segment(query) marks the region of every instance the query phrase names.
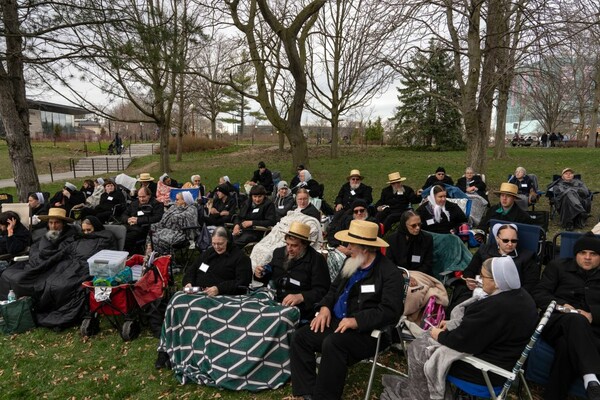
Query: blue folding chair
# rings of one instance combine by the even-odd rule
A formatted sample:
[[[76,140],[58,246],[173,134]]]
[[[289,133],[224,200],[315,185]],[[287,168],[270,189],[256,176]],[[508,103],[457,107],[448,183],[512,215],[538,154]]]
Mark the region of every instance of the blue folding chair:
[[[492,227],[497,224],[512,224],[516,225],[518,229],[519,247],[533,251],[541,261],[543,254],[546,238],[546,234],[541,226],[509,222],[492,219],[489,223],[491,233],[492,229]],[[496,238],[490,233],[488,241],[493,245],[496,245]]]
[[[567,231],[557,233],[553,238],[553,246],[555,250],[558,245],[560,249],[558,257],[562,259],[563,258],[574,258],[573,250],[575,242],[585,234],[582,232],[571,232]],[[594,235],[599,238],[600,238],[600,235]],[[558,242],[560,238],[560,243]]]
[[[470,355],[466,355],[459,360],[469,364],[478,369],[482,372],[486,385],[475,384],[449,375],[446,379],[461,391],[470,395],[483,398],[488,398],[501,400],[506,399],[514,381],[520,378],[520,382],[522,382],[530,399],[534,399],[525,379],[523,367],[531,350],[535,345],[542,331],[555,308],[556,302],[552,301],[549,305],[521,355],[512,370],[508,371],[495,365]],[[489,377],[489,373],[493,373],[507,379],[503,386],[493,386]]]

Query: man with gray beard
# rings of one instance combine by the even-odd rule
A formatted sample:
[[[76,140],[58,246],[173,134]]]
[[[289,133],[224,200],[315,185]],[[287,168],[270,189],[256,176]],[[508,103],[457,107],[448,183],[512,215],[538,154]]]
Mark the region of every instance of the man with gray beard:
[[[309,321],[314,313],[315,304],[322,300],[330,285],[330,278],[326,262],[323,256],[310,246],[310,226],[300,222],[293,221],[285,237],[285,246],[274,250],[272,259],[268,266],[257,266],[254,272],[255,279],[266,284],[271,281],[277,293],[276,299],[284,306],[297,306],[301,312],[301,320]]]
[[[373,355],[375,351],[377,339],[371,336],[372,329],[382,329],[389,325],[397,323],[403,311],[403,293],[404,281],[401,271],[390,261],[380,253],[380,247],[388,247],[387,243],[377,236],[378,225],[369,221],[353,220],[348,230],[340,231],[335,235],[339,240],[347,243],[351,254],[325,296],[317,306],[319,310],[310,324],[296,331],[292,339],[290,356],[293,394],[308,399],[338,399],[342,397],[348,366]],[[315,352],[321,353],[321,361],[317,374]]]
[[[337,213],[341,210],[347,210],[356,199],[361,199],[365,201],[367,205],[371,204],[373,200],[372,195],[372,187],[362,183],[364,177],[363,177],[358,169],[352,169],[347,179],[349,181],[342,185],[335,200],[335,212]]]

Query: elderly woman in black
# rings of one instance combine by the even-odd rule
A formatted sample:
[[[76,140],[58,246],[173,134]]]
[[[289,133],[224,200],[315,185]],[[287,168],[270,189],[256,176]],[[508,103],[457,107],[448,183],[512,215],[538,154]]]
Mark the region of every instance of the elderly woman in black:
[[[249,243],[258,241],[263,237],[264,232],[255,230],[256,227],[273,227],[276,223],[276,219],[275,208],[273,202],[267,198],[267,192],[262,185],[253,185],[250,191],[250,199],[241,207],[240,212],[235,219],[233,231],[234,241],[235,245],[241,248]]]
[[[13,256],[18,254],[25,250],[29,244],[30,240],[30,234],[28,230],[21,222],[19,215],[12,211],[7,211],[0,213],[0,256],[6,255]]]
[[[508,257],[512,258],[517,268],[522,288],[531,293],[540,280],[540,268],[536,258],[536,254],[530,250],[522,248],[518,248],[518,229],[516,225],[512,224],[497,224],[492,227],[492,235],[495,237],[496,243],[489,242],[479,247],[478,251],[474,255],[466,269],[462,272],[464,280],[458,281],[454,289],[451,304],[451,308],[471,297],[477,285],[476,277],[481,274],[482,265],[485,260],[495,257]]]
[[[389,237],[388,242],[390,245],[386,252],[387,257],[398,266],[432,275],[433,257],[433,239],[431,235],[421,229],[421,217],[412,210],[408,210],[403,213],[400,220],[397,231]]]
[[[416,211],[420,216],[423,223],[423,230],[431,232],[444,234],[453,233],[458,230],[459,225],[467,222],[467,217],[458,205],[451,202],[446,201],[447,193],[445,189],[439,185],[433,186],[425,203],[418,207]]]
[[[215,190],[211,207],[209,209],[209,216],[200,218],[208,225],[217,226],[222,226],[226,223],[230,223],[236,210],[236,198],[231,193],[228,187],[224,185],[218,185]]]
[[[480,299],[475,298],[453,312],[451,320],[445,321],[411,343],[409,347],[409,378],[383,379],[387,391],[392,391],[392,397],[384,392],[382,399],[428,400],[432,398],[443,398],[446,384],[445,379],[447,375],[462,380],[485,386],[486,384],[480,370],[459,360],[461,353],[471,354],[483,360],[508,370],[512,369],[533,332],[538,319],[535,303],[529,294],[521,288],[517,269],[511,258],[499,257],[486,260],[482,266],[480,286],[487,296]],[[505,382],[505,378],[490,373],[490,379],[493,386],[499,386]],[[431,358],[436,362],[428,363]]]

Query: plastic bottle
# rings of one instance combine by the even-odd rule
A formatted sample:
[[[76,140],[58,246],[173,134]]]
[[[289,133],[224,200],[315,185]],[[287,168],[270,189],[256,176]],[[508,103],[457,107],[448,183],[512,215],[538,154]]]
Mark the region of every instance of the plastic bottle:
[[[10,302],[12,302],[16,301],[16,297],[15,292],[11,289],[8,294],[7,296],[7,300]]]

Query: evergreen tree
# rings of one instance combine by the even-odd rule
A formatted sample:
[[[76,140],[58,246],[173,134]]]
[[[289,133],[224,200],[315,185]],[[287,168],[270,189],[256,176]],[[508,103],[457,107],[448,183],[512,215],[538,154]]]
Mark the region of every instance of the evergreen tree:
[[[384,133],[384,129],[381,122],[381,118],[379,116],[374,123],[369,120],[365,133],[366,138],[367,142],[382,142],[383,135]]]
[[[460,99],[460,94],[454,74],[451,59],[448,53],[431,41],[428,51],[421,51],[414,56],[412,63],[402,74],[402,87],[398,87],[400,105],[396,110],[394,130],[393,134],[396,142],[402,145],[427,146],[448,150],[464,148],[463,134],[460,111],[455,105]]]

